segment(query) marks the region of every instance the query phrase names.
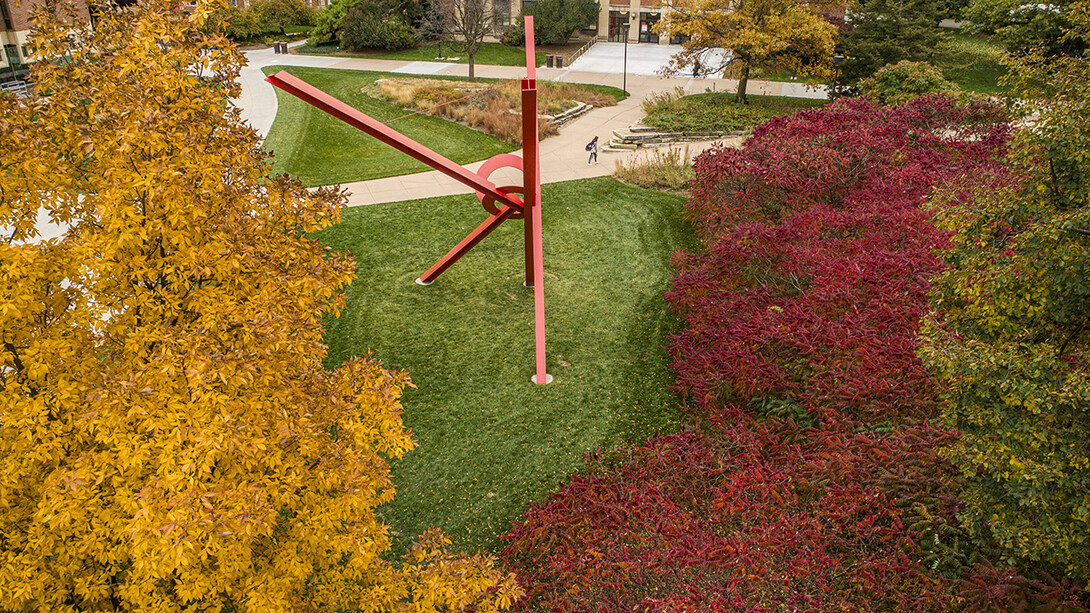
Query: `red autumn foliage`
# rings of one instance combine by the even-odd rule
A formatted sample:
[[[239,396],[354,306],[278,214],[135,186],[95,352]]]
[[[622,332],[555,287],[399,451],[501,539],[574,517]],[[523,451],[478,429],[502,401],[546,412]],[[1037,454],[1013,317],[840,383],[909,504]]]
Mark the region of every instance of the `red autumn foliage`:
[[[740,412],[706,434],[690,432],[657,438],[644,446],[590,459],[591,474],[575,477],[548,503],[531,509],[505,554],[518,562],[519,571],[539,611],[665,611],[918,610],[939,607],[950,598],[940,580],[929,576],[914,559],[917,553],[897,513],[877,487],[843,481],[825,483],[824,458],[777,431],[783,425],[766,425]]]
[[[937,413],[934,383],[916,355],[918,324],[927,306],[928,278],[939,270],[943,238],[918,207],[934,184],[991,170],[1005,150],[1009,128],[1001,111],[984,105],[958,107],[948,98],[928,97],[894,109],[852,99],[768,122],[741,150],[715,149],[696,158],[696,179],[688,211],[707,247],[701,254],[677,254],[673,288],[666,296],[687,325],[672,343],[678,393],[695,429],[589,458],[586,474],[574,477],[547,501],[530,509],[509,535],[504,555],[528,591],[527,610],[572,612],[671,611],[926,611],[1006,605],[1000,573],[970,572],[962,585],[954,577],[968,557],[950,553],[958,504],[951,485],[957,473],[937,452],[956,435],[928,423]],[[1035,598],[1043,592],[1027,588],[1014,597]]]

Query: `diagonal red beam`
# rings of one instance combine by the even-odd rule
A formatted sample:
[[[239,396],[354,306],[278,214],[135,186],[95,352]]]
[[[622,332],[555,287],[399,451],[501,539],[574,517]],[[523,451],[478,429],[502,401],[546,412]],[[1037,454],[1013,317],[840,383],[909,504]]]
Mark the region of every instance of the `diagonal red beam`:
[[[490,196],[500,203],[522,212],[524,206],[522,199],[515,195],[500,191],[496,185],[436,152],[405,136],[341,101],[284,71],[266,77],[266,81],[341,120],[357,128],[400,151],[422,162],[479,192]]]
[[[417,282],[422,285],[430,285],[443,272],[475,246],[495,229],[513,213],[514,209],[505,205],[500,208],[498,213],[491,216],[483,222],[453,248],[426,272],[418,278]]]

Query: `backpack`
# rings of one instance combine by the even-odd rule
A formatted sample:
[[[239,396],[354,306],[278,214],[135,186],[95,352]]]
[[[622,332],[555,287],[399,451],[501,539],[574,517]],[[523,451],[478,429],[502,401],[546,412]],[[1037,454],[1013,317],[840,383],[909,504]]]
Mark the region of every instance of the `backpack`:
[[[589,152],[590,151],[593,149],[594,143],[592,140],[591,142],[586,145],[585,150]]]

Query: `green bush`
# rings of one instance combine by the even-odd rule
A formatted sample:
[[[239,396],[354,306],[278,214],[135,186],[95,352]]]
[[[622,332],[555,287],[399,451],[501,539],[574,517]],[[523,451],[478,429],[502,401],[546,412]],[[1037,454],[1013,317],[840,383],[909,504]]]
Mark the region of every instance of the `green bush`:
[[[330,43],[337,39],[344,18],[352,3],[344,1],[334,0],[314,16],[314,27],[308,40],[308,45],[317,46]]]
[[[315,11],[300,0],[255,0],[248,8],[255,14],[256,20],[262,29],[262,33],[277,32],[284,34],[286,26],[295,25],[312,25]]]
[[[534,15],[534,35],[536,44],[559,45],[566,44],[573,33],[593,22],[599,13],[599,3],[595,0],[537,0],[524,9],[516,24],[508,28],[500,39],[502,43],[509,46],[521,46],[525,45],[524,15]]]
[[[904,60],[897,63],[884,66],[873,75],[860,83],[860,89],[863,94],[885,105],[898,105],[926,94],[942,92],[955,93],[962,91],[957,85],[946,80],[939,69],[925,62],[916,62]]]
[[[595,0],[538,0],[528,5],[528,10],[524,10],[523,15],[534,15],[534,32],[536,41],[541,44],[567,44],[569,38],[576,31],[586,26],[597,18],[599,11],[599,3]]]
[[[244,41],[257,38],[265,34],[272,33],[284,34],[287,27],[293,25],[309,25],[313,22],[315,11],[299,0],[256,0],[246,7],[227,6],[218,11],[217,18],[224,33],[232,39]]]
[[[378,48],[394,50],[412,47],[418,41],[408,26],[397,17],[381,15],[371,3],[361,3],[348,9],[341,26],[340,43],[342,48],[353,49]]]
[[[409,24],[418,22],[424,16],[424,6],[417,2],[408,2],[402,3],[397,0],[334,0],[315,16],[314,21],[315,26],[307,43],[312,46],[318,46],[340,39],[344,47],[343,31],[348,14],[357,6],[362,14],[353,20],[365,22],[352,27],[370,27],[372,31],[357,30],[349,35],[349,39],[356,41],[367,41],[372,44],[355,45],[351,48],[370,48],[401,49],[416,44],[417,38],[412,32]],[[399,22],[396,26],[392,21]]]
[[[240,8],[233,6],[227,6],[219,11],[218,16],[222,25],[223,31],[230,38],[236,40],[246,40],[262,35],[263,31],[256,12],[249,8]]]
[[[523,17],[519,16],[516,24],[509,27],[503,34],[501,38],[501,43],[508,46],[517,47],[522,47],[525,43],[525,39],[524,22]]]

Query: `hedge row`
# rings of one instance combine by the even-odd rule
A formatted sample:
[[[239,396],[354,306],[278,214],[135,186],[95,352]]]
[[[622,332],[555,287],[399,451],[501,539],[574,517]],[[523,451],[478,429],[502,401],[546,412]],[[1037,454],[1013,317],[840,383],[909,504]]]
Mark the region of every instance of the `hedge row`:
[[[697,177],[688,210],[707,248],[703,253],[679,254],[673,288],[666,296],[687,325],[671,346],[683,410],[692,417],[693,430],[589,458],[586,474],[574,477],[548,501],[530,509],[510,534],[504,556],[517,570],[531,597],[523,606],[541,611],[853,611],[1008,610],[1020,603],[1046,602],[1059,608],[1075,593],[1069,585],[1028,581],[966,549],[957,527],[956,471],[938,452],[956,437],[928,421],[938,414],[936,385],[916,355],[919,321],[927,309],[928,279],[942,269],[938,251],[946,240],[918,207],[934,185],[988,170],[1001,161],[1010,133],[1004,114],[988,105],[958,106],[949,98],[927,97],[901,107],[879,107],[862,100],[843,100],[823,110],[805,111],[764,124],[742,150],[712,150],[695,160]]]

